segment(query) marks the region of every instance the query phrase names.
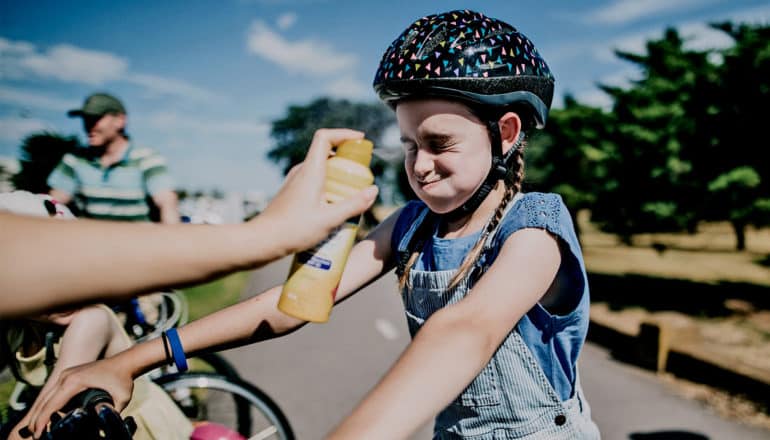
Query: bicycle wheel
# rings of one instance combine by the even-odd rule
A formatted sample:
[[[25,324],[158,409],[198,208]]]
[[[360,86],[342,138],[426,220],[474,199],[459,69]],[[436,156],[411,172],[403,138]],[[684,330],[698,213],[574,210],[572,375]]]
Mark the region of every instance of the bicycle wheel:
[[[294,436],[287,418],[276,403],[260,389],[245,381],[210,373],[178,373],[159,377],[156,381],[172,398],[192,422],[205,421],[218,423],[236,431],[250,440],[293,440]],[[246,406],[238,402],[247,402]]]
[[[192,361],[192,367],[199,367],[203,369],[202,372],[211,372],[236,380],[241,379],[240,375],[233,365],[222,356],[215,352],[208,353],[202,353],[190,359],[197,359],[201,361],[200,365],[197,361]],[[212,371],[207,371],[209,369]]]

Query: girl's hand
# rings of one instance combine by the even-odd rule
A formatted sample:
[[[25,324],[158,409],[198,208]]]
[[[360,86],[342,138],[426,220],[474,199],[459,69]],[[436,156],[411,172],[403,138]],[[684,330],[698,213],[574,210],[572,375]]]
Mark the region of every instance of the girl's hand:
[[[12,430],[9,435],[8,440],[22,440],[24,439],[19,432],[19,430],[29,425],[30,415],[29,411]]]
[[[70,399],[83,390],[90,388],[99,388],[108,392],[113,398],[116,410],[121,411],[126,407],[131,398],[133,389],[133,382],[130,372],[126,371],[114,362],[111,358],[78,366],[63,371],[56,381],[55,385],[39,396],[25,419],[29,421],[29,428],[34,434],[34,438],[39,438],[44,431],[53,413],[58,411],[67,404]]]

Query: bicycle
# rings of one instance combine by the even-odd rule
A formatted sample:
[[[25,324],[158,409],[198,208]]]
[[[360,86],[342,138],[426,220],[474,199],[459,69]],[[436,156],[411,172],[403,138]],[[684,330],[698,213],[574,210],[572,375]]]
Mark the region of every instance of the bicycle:
[[[240,379],[235,380],[231,378],[212,373],[198,372],[189,372],[161,376],[156,381],[172,398],[193,423],[204,421],[217,423],[234,430],[250,440],[265,440],[270,439],[291,440],[295,438],[289,421],[278,405],[264,392],[252,384]]]
[[[124,440],[131,440],[138,426],[130,416],[124,420],[115,409],[113,400],[108,393],[100,389],[89,389],[80,393],[70,400],[62,410],[66,414],[62,416],[52,416],[50,425],[40,439],[47,440],[79,439],[86,440],[101,440],[105,439]],[[27,426],[21,429],[20,433],[22,437],[31,437],[32,433]]]
[[[247,433],[235,431],[227,423],[228,410],[211,404],[219,399],[206,398],[206,407],[201,406],[201,400],[192,405],[197,413],[206,413],[206,419],[200,418],[202,414],[193,417],[195,427],[190,440],[212,440],[217,439],[242,440],[294,440],[294,436],[287,421],[275,403],[259,389],[243,381],[234,382],[227,378],[209,373],[194,373],[169,375],[165,377],[163,386],[169,394],[182,389],[191,389],[202,390],[208,393],[214,390],[227,394],[238,395],[247,400],[252,407],[252,411],[257,411],[264,416],[264,422]],[[100,440],[104,439],[131,440],[138,427],[131,417],[122,418],[115,409],[111,396],[101,389],[88,389],[75,396],[62,410],[64,416],[52,415],[50,425],[41,438],[45,440],[81,439],[86,440]],[[22,436],[30,437],[31,433],[28,428],[22,428]],[[211,418],[215,412],[221,416],[216,420]],[[220,401],[231,401],[225,398]]]

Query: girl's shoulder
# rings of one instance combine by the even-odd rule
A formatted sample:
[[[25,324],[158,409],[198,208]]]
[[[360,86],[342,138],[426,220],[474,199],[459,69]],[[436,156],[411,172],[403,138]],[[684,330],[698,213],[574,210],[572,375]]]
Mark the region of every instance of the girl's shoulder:
[[[570,213],[559,194],[553,193],[529,192],[522,195],[510,209],[501,223],[500,235],[503,239],[520,229],[527,228],[537,228],[546,230],[553,234],[568,240],[574,236],[574,229]]]

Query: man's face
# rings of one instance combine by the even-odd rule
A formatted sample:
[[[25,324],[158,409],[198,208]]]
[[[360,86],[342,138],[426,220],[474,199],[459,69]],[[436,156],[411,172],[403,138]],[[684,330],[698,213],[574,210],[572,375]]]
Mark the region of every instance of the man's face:
[[[107,114],[100,116],[93,116],[83,115],[84,128],[88,137],[88,142],[91,147],[104,147],[120,137],[121,137],[121,131],[125,126],[126,118],[124,114]]]

